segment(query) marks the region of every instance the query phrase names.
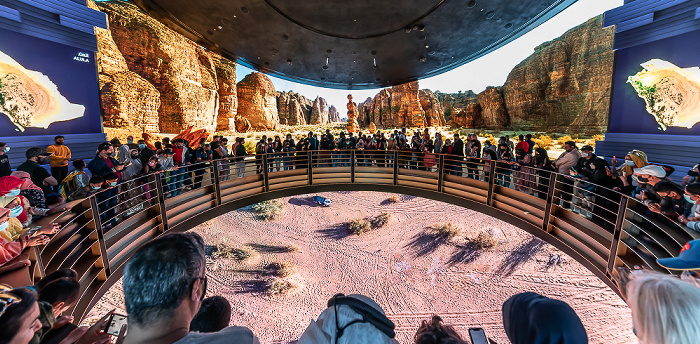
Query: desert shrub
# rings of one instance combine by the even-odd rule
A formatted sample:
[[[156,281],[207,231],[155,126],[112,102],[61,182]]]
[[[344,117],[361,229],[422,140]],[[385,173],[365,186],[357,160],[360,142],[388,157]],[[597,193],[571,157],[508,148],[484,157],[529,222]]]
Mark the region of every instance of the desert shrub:
[[[296,265],[292,262],[286,261],[281,262],[274,262],[269,264],[265,267],[269,272],[275,276],[280,277],[287,277],[292,275],[296,273],[298,269]]]
[[[401,201],[401,199],[399,195],[393,195],[387,199],[387,202],[392,203],[397,203]]]
[[[491,134],[486,134],[483,136],[485,141],[491,141],[489,142],[493,145],[497,145],[498,144],[498,140]]]
[[[600,141],[604,140],[604,135],[600,134],[596,135],[585,141],[585,144],[592,146],[594,149],[595,147],[596,141]]]
[[[564,148],[564,145],[566,141],[573,141],[576,143],[583,143],[586,141],[579,138],[573,138],[573,137],[569,135],[564,135],[566,136],[559,137],[557,140],[557,142],[560,148]]]
[[[462,231],[462,229],[454,224],[450,222],[451,223],[435,224],[430,227],[432,231],[439,235],[451,238],[460,235]]]
[[[491,231],[483,231],[476,235],[478,236],[470,241],[474,242],[477,245],[482,248],[490,248],[495,246],[498,244],[498,240],[496,239]]]
[[[216,248],[212,254],[212,258],[221,258],[234,259],[240,261],[244,261],[252,257],[257,253],[253,250],[248,248],[239,248],[229,247],[227,244],[221,243],[216,246]]]
[[[358,235],[360,235],[364,233],[369,231],[371,229],[371,225],[369,221],[365,219],[355,219],[348,223],[348,231],[353,234]]]
[[[392,217],[392,213],[385,213],[380,215],[370,218],[371,227],[374,228],[380,228],[386,225],[390,221]]]
[[[287,295],[292,291],[299,288],[298,284],[288,280],[277,278],[272,278],[266,282],[266,293],[271,296],[278,295]]]
[[[252,206],[253,211],[257,213],[259,218],[265,220],[273,220],[281,215],[284,208],[284,203],[278,200],[270,200],[257,203]]]
[[[554,141],[550,136],[542,134],[544,135],[538,135],[537,137],[533,137],[532,140],[536,145],[537,147],[542,148],[546,150],[552,148],[554,144]]]

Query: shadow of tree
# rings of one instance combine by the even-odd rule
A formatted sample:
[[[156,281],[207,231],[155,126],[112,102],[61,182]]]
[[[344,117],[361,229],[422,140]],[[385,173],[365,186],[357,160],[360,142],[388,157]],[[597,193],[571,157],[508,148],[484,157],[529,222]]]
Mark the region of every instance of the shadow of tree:
[[[266,282],[262,280],[254,279],[256,280],[246,280],[233,282],[231,286],[235,291],[235,293],[239,294],[244,293],[262,293],[266,291],[267,287]]]
[[[496,274],[504,277],[509,276],[521,265],[531,259],[534,255],[540,251],[545,244],[545,242],[537,238],[532,238],[528,243],[523,244],[509,254],[496,270]]]
[[[482,251],[482,247],[479,245],[471,241],[469,241],[462,245],[458,245],[456,250],[455,250],[450,258],[447,263],[450,265],[453,265],[461,263],[470,263],[474,261],[481,255]]]
[[[340,223],[332,226],[328,228],[316,231],[321,234],[325,237],[339,240],[351,236],[346,223]]]
[[[293,252],[294,248],[290,246],[276,245],[269,245],[253,243],[249,243],[246,245],[258,252],[265,253],[286,253]]]
[[[421,232],[413,237],[409,243],[404,247],[410,248],[415,251],[416,257],[424,256],[429,254],[433,252],[443,245],[449,243],[449,237],[445,235],[427,232]]]

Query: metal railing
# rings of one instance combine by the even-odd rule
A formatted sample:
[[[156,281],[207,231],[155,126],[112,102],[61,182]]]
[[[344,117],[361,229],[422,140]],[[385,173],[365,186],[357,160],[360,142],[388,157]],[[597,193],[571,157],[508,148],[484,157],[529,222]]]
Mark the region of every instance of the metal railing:
[[[479,211],[513,224],[560,249],[581,263],[618,293],[616,266],[640,266],[668,273],[654,260],[675,255],[686,242],[700,235],[660,216],[648,213],[646,206],[635,199],[606,188],[540,169],[475,158],[462,158],[451,155],[403,151],[326,151],[285,152],[201,162],[173,171],[142,176],[90,197],[55,219],[63,228],[44,246],[35,248],[33,271],[35,279],[59,268],[70,267],[79,273],[82,288],[80,300],[71,312],[79,320],[122,275],[125,263],[140,245],[166,232],[188,230],[200,223],[230,211],[268,199],[323,191],[364,190],[403,193],[447,202]]]

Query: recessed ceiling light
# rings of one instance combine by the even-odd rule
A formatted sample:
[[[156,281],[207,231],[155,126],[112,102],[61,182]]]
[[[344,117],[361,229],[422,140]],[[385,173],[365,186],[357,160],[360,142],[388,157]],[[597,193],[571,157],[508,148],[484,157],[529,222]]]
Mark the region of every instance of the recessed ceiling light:
[[[472,8],[475,7],[476,3],[476,1],[475,0],[471,0],[467,2],[467,6],[468,8]]]

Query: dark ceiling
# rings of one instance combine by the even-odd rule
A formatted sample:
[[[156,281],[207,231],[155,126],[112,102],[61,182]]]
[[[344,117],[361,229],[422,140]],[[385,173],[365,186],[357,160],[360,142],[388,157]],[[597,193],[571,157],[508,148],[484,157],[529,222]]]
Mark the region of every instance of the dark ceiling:
[[[399,84],[443,73],[482,56],[504,45],[559,13],[577,0],[276,0],[131,0],[157,19],[205,47],[218,52],[248,67],[292,81],[329,88],[350,89],[376,88]]]

